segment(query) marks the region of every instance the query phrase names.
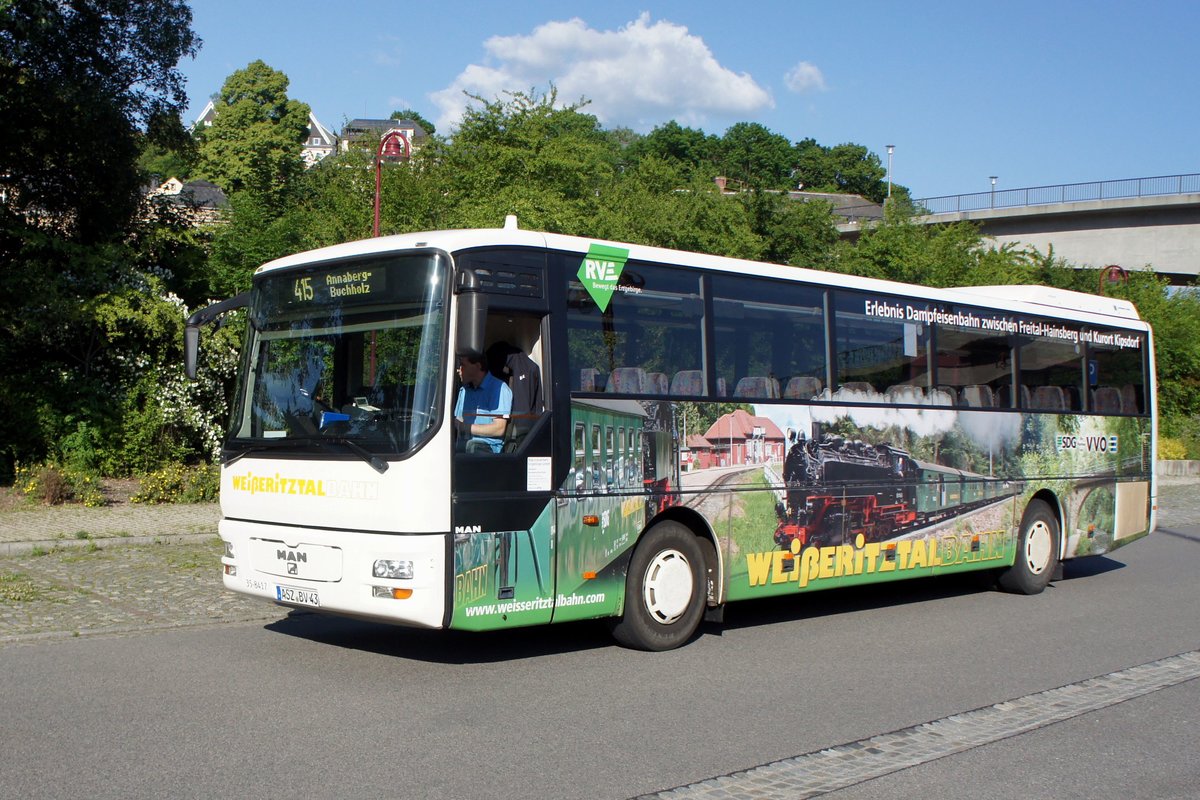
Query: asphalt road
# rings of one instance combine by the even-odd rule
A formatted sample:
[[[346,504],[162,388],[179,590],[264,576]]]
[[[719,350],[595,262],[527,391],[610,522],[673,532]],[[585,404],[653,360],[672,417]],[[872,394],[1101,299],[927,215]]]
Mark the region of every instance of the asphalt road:
[[[626,798],[652,793],[929,722],[1200,648],[1200,526],[1176,525],[1110,556],[1072,563],[1064,579],[1034,598],[983,590],[967,577],[732,606],[723,626],[707,626],[699,638],[678,651],[651,655],[615,648],[601,625],[583,624],[486,635],[421,632],[299,613],[262,620],[51,639],[26,638],[0,643],[0,797],[193,797]],[[1200,769],[1194,737],[1200,715],[1200,681],[1190,680],[1117,704],[875,778],[829,795],[843,799],[908,796],[985,797],[1200,797]]]

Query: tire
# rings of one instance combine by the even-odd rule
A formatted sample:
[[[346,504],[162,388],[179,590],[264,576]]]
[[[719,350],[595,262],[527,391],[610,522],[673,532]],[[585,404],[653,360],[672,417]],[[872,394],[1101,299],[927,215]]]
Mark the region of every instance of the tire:
[[[667,521],[655,525],[636,546],[627,571],[624,615],[612,625],[612,634],[620,644],[635,649],[658,651],[673,649],[687,642],[694,634],[702,617],[705,605],[705,563],[700,543],[690,529],[678,523]]]
[[[1035,499],[1030,502],[1022,519],[1017,545],[1015,560],[1012,566],[1000,573],[998,583],[1001,588],[1012,593],[1031,595],[1040,593],[1050,582],[1056,570],[1059,561],[1060,533],[1058,521],[1050,506],[1044,501]]]

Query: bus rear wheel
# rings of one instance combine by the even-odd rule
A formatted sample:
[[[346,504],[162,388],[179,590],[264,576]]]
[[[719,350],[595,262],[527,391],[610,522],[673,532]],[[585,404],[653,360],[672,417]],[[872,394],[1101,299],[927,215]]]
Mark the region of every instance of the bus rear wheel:
[[[624,646],[642,650],[661,651],[676,648],[688,641],[696,630],[703,614],[705,601],[704,580],[704,556],[699,542],[690,529],[678,523],[667,521],[655,525],[640,541],[634,551],[627,574],[624,615],[612,625],[613,636]]]
[[[1040,593],[1049,583],[1055,572],[1059,558],[1060,534],[1058,520],[1050,506],[1044,501],[1035,499],[1030,502],[1022,519],[1014,564],[999,575],[998,582],[1001,588],[1010,592],[1030,595]]]

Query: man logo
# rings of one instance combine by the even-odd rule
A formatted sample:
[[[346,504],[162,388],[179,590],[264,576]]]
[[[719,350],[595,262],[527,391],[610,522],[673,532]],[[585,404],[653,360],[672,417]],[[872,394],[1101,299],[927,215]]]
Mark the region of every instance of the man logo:
[[[287,565],[287,573],[290,575],[298,575],[298,564],[294,562],[288,562]]]

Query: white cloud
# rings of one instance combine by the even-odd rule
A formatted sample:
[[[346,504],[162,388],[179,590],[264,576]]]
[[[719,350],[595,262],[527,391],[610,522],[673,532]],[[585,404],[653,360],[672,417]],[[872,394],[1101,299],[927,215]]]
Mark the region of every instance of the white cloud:
[[[504,91],[526,91],[555,84],[560,100],[570,103],[586,97],[590,102],[586,109],[608,126],[623,125],[643,131],[672,118],[683,124],[700,124],[710,115],[724,116],[747,115],[775,105],[770,94],[747,73],[736,73],[720,65],[704,41],[680,25],[663,20],[653,23],[647,12],[617,31],[595,31],[579,18],[542,24],[527,35],[495,36],[484,42],[488,65],[471,64],[446,88],[429,95],[441,114],[436,123],[440,131],[457,125],[470,101],[463,91],[492,100]]]
[[[811,91],[825,91],[827,87],[823,73],[816,65],[806,61],[801,61],[785,74],[784,78],[785,84],[790,91],[797,93],[803,93]]]

